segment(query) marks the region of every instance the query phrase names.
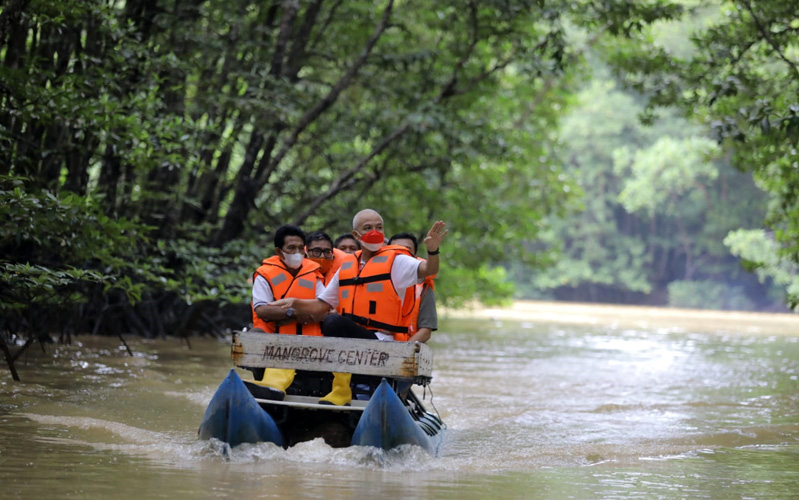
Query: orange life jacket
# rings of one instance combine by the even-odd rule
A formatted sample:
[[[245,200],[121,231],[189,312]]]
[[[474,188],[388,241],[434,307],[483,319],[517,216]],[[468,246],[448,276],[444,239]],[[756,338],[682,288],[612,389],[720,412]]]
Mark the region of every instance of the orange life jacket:
[[[393,334],[394,340],[404,341],[408,340],[411,315],[415,302],[414,286],[406,289],[404,302],[398,294],[391,281],[391,269],[396,256],[403,254],[413,257],[406,247],[393,245],[381,247],[366,263],[363,268],[359,269],[361,252],[346,257],[339,270],[339,303],[338,312],[343,316],[348,317],[367,329],[385,331]]]
[[[326,287],[330,281],[346,259],[349,254],[346,253],[334,247],[333,252],[333,261],[328,271],[324,275],[324,283]]]
[[[420,308],[424,295],[430,290],[434,290],[434,280],[437,275],[429,276],[424,279],[423,283],[417,283],[413,289],[414,293],[414,307],[411,313],[411,318],[409,328],[409,338],[418,332],[418,319]],[[424,261],[426,260],[417,257],[417,260]]]
[[[315,299],[317,282],[323,279],[319,271],[319,265],[307,259],[303,260],[302,265],[295,276],[290,273],[277,255],[263,260],[262,265],[255,272],[253,276],[253,282],[259,275],[268,281],[276,301],[283,298]],[[294,334],[316,336],[322,336],[320,323],[302,324],[290,319],[278,321],[266,321],[257,316],[254,308],[252,306],[253,326],[263,329],[266,333]]]

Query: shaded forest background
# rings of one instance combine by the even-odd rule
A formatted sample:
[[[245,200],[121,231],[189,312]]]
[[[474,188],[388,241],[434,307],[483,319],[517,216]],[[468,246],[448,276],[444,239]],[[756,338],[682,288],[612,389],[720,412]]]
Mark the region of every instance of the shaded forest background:
[[[286,222],[336,235],[350,230],[352,214],[368,206],[383,213],[388,233],[407,231],[423,234],[434,219],[445,219],[451,231],[442,254],[439,296],[451,304],[521,297],[780,311],[796,305],[799,252],[799,170],[795,148],[799,130],[799,17],[789,2],[545,1],[428,1],[71,0],[6,0],[0,8],[0,315],[0,333],[10,341],[83,332],[153,336],[220,333],[246,322],[251,271],[272,251],[271,232]]]

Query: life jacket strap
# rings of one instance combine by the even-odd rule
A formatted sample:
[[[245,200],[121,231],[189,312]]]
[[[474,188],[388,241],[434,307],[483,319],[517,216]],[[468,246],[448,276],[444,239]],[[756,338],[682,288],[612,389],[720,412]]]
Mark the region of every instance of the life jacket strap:
[[[303,325],[295,320],[291,319],[285,319],[283,320],[277,320],[273,321],[275,326],[275,330],[277,333],[279,329],[284,326],[295,322],[296,328],[296,335],[303,335]]]
[[[349,286],[354,285],[365,284],[380,281],[386,281],[391,279],[391,273],[386,273],[365,277],[356,276],[352,278],[345,279],[339,280],[339,286]]]
[[[366,327],[371,327],[387,331],[393,333],[408,333],[408,328],[378,321],[368,318],[348,313],[342,312],[341,316],[347,317],[359,324]]]

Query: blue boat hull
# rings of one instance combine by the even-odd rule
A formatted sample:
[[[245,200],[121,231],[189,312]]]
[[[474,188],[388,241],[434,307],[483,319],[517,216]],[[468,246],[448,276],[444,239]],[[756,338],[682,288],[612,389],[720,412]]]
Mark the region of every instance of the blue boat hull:
[[[204,415],[199,431],[199,438],[206,440],[214,438],[227,443],[232,447],[245,443],[271,442],[279,446],[285,445],[283,435],[274,421],[257,403],[235,371],[232,368],[228,375],[216,391]]]
[[[360,419],[352,437],[352,445],[371,446],[388,450],[398,446],[408,444],[421,446],[436,456],[441,439],[441,431],[431,436],[426,433],[422,428],[410,415],[405,405],[391,388],[384,378],[371,397]]]
[[[382,379],[375,389],[362,413],[338,411],[320,404],[310,409],[282,406],[279,402],[256,401],[248,387],[232,369],[214,395],[205,413],[199,431],[199,438],[206,440],[215,438],[234,447],[243,443],[269,442],[285,447],[322,436],[328,444],[335,447],[352,445],[371,446],[387,450],[406,444],[421,446],[433,455],[437,454],[445,426],[436,416],[426,412],[418,399],[410,391],[408,407],[397,395],[386,380]]]

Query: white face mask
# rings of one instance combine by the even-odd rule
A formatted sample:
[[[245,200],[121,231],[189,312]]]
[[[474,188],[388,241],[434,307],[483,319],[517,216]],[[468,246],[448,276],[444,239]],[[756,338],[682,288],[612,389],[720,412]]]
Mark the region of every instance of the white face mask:
[[[286,266],[292,269],[296,269],[301,267],[304,256],[301,252],[299,252],[292,254],[288,254],[284,252],[283,255],[283,260]]]

